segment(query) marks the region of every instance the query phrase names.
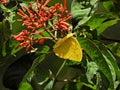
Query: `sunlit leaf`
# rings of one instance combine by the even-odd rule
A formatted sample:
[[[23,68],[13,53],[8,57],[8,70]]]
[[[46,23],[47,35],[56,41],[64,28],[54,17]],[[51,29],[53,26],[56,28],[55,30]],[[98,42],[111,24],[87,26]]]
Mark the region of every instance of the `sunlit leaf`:
[[[96,86],[94,84],[94,86],[90,84],[85,83],[81,83],[84,85],[91,88],[92,90],[96,90]]]
[[[108,45],[108,47],[113,53],[119,57],[120,57],[120,44],[116,42],[114,43],[112,43]]]
[[[96,75],[98,68],[98,67],[95,62],[88,62],[86,75],[89,83],[93,84],[92,78],[93,80],[94,75]]]
[[[15,12],[12,11],[16,10],[17,7],[15,6],[11,8],[10,9],[6,7],[3,5],[1,5],[2,10],[5,12],[6,16],[6,18],[5,19],[9,22],[10,26],[10,30],[12,30],[12,24],[15,22],[14,17],[16,15]]]
[[[88,26],[90,26],[90,29],[93,30],[101,25],[101,23],[104,23],[102,22],[110,17],[111,16],[107,15],[95,14],[94,17],[91,18],[87,23]]]
[[[103,5],[106,11],[107,10],[109,12],[110,12],[114,11],[115,7],[114,8],[114,3],[111,1],[107,1],[103,2]]]
[[[92,16],[95,11],[95,9],[98,3],[97,4],[98,0],[83,0],[81,1],[77,0],[73,0],[71,7],[71,12],[74,19],[78,21],[78,22],[76,26],[76,28],[80,26],[81,25],[85,24]]]
[[[22,82],[21,88],[20,86],[19,90],[33,90],[33,89],[29,83],[25,82],[23,84]]]
[[[113,25],[117,23],[118,19],[114,19],[116,20],[110,20],[103,23],[97,28],[98,35],[100,35],[104,30]]]

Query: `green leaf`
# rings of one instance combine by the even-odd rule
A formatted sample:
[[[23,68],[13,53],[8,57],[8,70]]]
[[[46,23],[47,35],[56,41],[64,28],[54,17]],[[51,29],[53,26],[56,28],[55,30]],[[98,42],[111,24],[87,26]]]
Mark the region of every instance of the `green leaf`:
[[[11,34],[12,32],[10,29],[10,25],[7,21],[3,20],[4,21],[0,22],[0,51],[1,49],[0,56],[2,57],[8,55],[12,53],[12,49],[14,48],[15,50],[15,47],[13,46],[16,46],[18,43],[12,40]],[[15,52],[19,51],[17,50],[15,51],[13,52]],[[13,45],[13,44],[14,44],[14,45]]]
[[[97,28],[97,34],[99,35],[105,30],[109,27],[117,23],[118,19],[113,19],[115,20],[110,20],[103,23]]]
[[[49,50],[49,47],[48,46],[44,46],[42,47],[40,52],[44,52],[45,53],[40,53],[38,57],[34,60],[32,66],[31,67],[25,75],[20,85],[21,88],[22,83],[25,82],[27,81],[25,80],[31,81],[31,79],[34,73],[35,68],[44,60],[46,55]],[[47,48],[47,49],[46,50],[46,48]]]
[[[76,86],[77,90],[80,90],[82,86],[81,82],[77,82],[79,83],[76,83]]]
[[[115,84],[116,76],[115,70],[113,66],[106,55],[103,54],[104,57],[107,63],[108,64],[111,71],[111,74],[114,82]]]
[[[11,38],[6,41],[5,40],[3,44],[2,45],[2,56],[4,57],[8,55],[13,55],[22,49],[22,47],[17,49],[15,48],[17,47],[19,43],[15,41]]]
[[[48,84],[45,86],[44,90],[51,90],[54,84],[54,80],[50,80]]]
[[[108,47],[113,53],[119,57],[120,57],[120,43],[114,42],[116,43],[112,43],[108,45]]]
[[[101,43],[99,43],[100,50],[101,50],[104,55],[107,59],[108,61],[109,59],[109,61],[112,65],[114,69],[116,74],[117,74],[117,77],[120,81],[120,70],[116,62],[116,59],[115,58],[109,50]],[[114,73],[114,71],[111,72]]]
[[[25,82],[24,82],[20,85],[22,86],[18,89],[21,90],[33,90],[33,89],[29,83]]]
[[[115,8],[114,5],[113,1],[106,1],[102,3],[104,4],[103,5],[105,9],[109,12],[114,11]]]
[[[3,10],[6,15],[5,19],[9,22],[10,26],[10,30],[12,30],[12,24],[15,22],[14,17],[16,15],[14,11],[15,9],[16,11],[17,6],[15,6],[10,9],[6,7],[3,5],[1,5],[1,9]]]
[[[38,80],[38,84],[41,85],[45,84],[46,82],[50,81],[50,79],[52,76],[53,75],[51,71],[49,69],[49,76],[45,76],[47,77],[43,80],[41,81],[43,82],[39,82]],[[42,79],[38,76],[41,76],[42,77],[40,72],[35,72],[36,74],[37,77],[38,75],[37,79],[39,78]],[[40,69],[38,68],[40,67],[36,68],[37,69]],[[37,71],[39,70],[35,70]],[[46,74],[47,74],[47,73],[46,72]]]
[[[96,75],[98,68],[98,67],[95,62],[88,62],[87,65],[87,70],[86,75],[89,83],[94,84],[92,80],[94,76],[95,75]]]
[[[95,14],[87,23],[86,25],[90,26],[90,29],[93,30],[101,25],[101,23],[104,23],[102,22],[110,17],[111,16],[107,15]]]
[[[6,48],[6,42],[4,42],[2,48],[2,55],[3,57],[7,55]]]
[[[77,0],[73,0],[71,7],[71,12],[74,19],[78,21],[78,22],[75,28],[79,27],[81,25],[85,24],[92,16],[95,11],[95,9],[98,3],[97,4],[98,0],[88,0],[90,1],[86,0],[80,0],[82,1]]]
[[[17,50],[16,47],[18,46],[19,42],[13,40],[13,38],[10,38],[9,45],[9,47],[11,50],[10,54],[13,55],[22,49],[24,47],[19,47]]]
[[[49,50],[48,46],[43,46],[41,51],[39,52],[43,52],[45,53],[41,53],[41,55],[36,58],[33,63],[31,67],[27,73],[24,78],[27,79],[25,78],[29,77],[29,74],[33,72],[37,65],[42,62],[45,58],[46,55]],[[46,48],[47,48],[48,49],[46,49]],[[46,51],[46,54],[45,52]],[[24,79],[23,78],[23,80],[24,80]]]
[[[85,83],[81,83],[84,85],[92,89],[92,90],[96,90],[96,86],[94,84],[94,86],[90,84]]]
[[[84,48],[85,52],[89,55],[92,60],[97,64],[99,68],[107,78],[109,80],[110,84],[110,88],[113,89],[114,87],[114,79],[112,75],[111,68],[109,66],[108,61],[107,63],[105,56],[104,58],[103,54],[97,46],[90,40],[86,38],[78,38],[78,40],[82,48]]]
[[[16,14],[14,18],[15,21],[12,23],[12,34],[14,35],[19,33],[23,30],[26,29],[25,26],[22,25],[22,22],[18,22],[17,20],[21,18],[21,17]]]

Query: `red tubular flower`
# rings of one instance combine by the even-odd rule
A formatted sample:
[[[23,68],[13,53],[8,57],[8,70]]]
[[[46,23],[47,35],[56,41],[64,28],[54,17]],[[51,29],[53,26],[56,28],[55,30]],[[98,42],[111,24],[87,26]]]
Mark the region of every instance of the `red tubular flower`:
[[[29,15],[25,14],[21,9],[17,10],[20,12],[16,13],[22,17],[22,19],[18,21],[22,21],[24,26],[26,26],[29,30],[34,31],[38,29],[44,25],[50,18],[51,16],[47,9],[41,4],[39,4],[37,5],[37,9],[35,12],[31,5],[30,3],[30,6],[31,10],[28,8],[24,6],[23,8],[27,11]],[[45,1],[48,2],[48,1],[49,0]]]
[[[58,22],[57,23],[53,25],[55,29],[60,30],[62,30],[69,31],[70,23],[69,25],[66,21],[70,19],[71,18],[73,17],[70,15],[66,16],[67,17],[60,19],[62,18],[58,19]]]
[[[31,45],[32,39],[30,36],[31,33],[26,30],[22,30],[23,31],[18,34],[19,35],[14,35],[13,38],[15,40],[21,43],[16,47],[18,48],[19,47],[23,47],[28,48],[29,44],[31,47],[30,43]],[[31,48],[29,46],[29,49],[25,49],[28,50]]]
[[[50,1],[51,0],[46,0],[46,1],[43,6],[45,7]]]
[[[39,43],[42,44],[44,44],[44,40],[46,39],[42,38],[40,40],[39,38]]]
[[[5,5],[9,3],[5,0],[0,0],[0,4],[1,3]]]
[[[32,44],[37,43],[44,44],[44,40],[49,38],[47,37],[42,34],[44,32],[46,32],[51,36],[50,38],[49,36],[50,40],[52,36],[53,39],[58,38],[55,36],[55,32],[59,32],[57,33],[61,35],[60,31],[61,32],[66,31],[64,32],[69,32],[70,23],[69,25],[67,22],[67,20],[71,19],[71,17],[72,17],[70,13],[68,13],[66,6],[66,0],[62,0],[64,1],[64,5],[57,3],[49,8],[45,6],[50,2],[50,0],[46,0],[44,3],[44,0],[41,0],[40,4],[38,0],[36,0],[36,5],[33,6],[31,1],[31,3],[30,3],[29,7],[25,7],[24,5],[23,9],[25,9],[26,12],[22,11],[24,10],[19,9],[18,10],[17,14],[22,17],[22,18],[17,21],[19,21],[23,23],[22,25],[26,26],[27,30],[23,30],[20,34],[16,35],[13,36],[14,40],[18,41],[19,42],[20,42],[19,46],[24,47],[26,47],[26,51],[32,48]],[[34,39],[34,35],[36,35],[36,34],[40,36],[40,38]],[[49,24],[48,26],[48,22],[51,22],[50,26]],[[40,29],[41,28],[43,29]]]
[[[28,37],[30,34],[31,33],[26,30],[22,30],[23,31],[18,34],[19,35],[14,35],[13,38],[15,40],[21,42],[25,40],[26,39],[28,39]]]
[[[66,10],[67,9],[66,4],[66,0],[63,0],[64,4],[64,10]]]

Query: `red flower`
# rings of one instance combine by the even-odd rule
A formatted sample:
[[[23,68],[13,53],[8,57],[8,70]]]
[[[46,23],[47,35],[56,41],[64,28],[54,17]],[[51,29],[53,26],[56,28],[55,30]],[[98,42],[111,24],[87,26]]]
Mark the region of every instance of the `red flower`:
[[[5,0],[0,0],[0,3],[5,4],[5,5],[9,3]]]
[[[22,30],[23,31],[18,34],[19,35],[14,35],[13,38],[15,40],[21,42],[27,39],[28,39],[28,37],[30,34],[31,33],[26,30]],[[30,38],[29,37],[29,39],[30,39]]]
[[[57,3],[49,8],[45,6],[50,2],[50,0],[46,0],[46,2],[45,2],[42,0],[41,0],[40,4],[38,0],[36,0],[36,5],[33,6],[31,1],[31,3],[30,3],[29,7],[24,7],[26,6],[22,7],[26,10],[26,13],[20,9],[19,8],[17,14],[22,17],[22,18],[17,21],[19,21],[23,23],[22,25],[26,26],[27,30],[23,30],[20,34],[16,35],[14,35],[13,39],[19,42],[20,42],[19,46],[26,46],[27,49],[25,50],[29,50],[32,45],[32,44],[37,43],[43,44],[45,39],[51,39],[52,36],[52,39],[56,39],[57,38],[55,34],[57,32],[58,32],[57,35],[60,34],[60,35],[63,34],[63,31],[67,32],[69,31],[70,23],[69,25],[66,21],[70,19],[72,18],[70,17],[72,17],[70,13],[69,14],[66,8],[66,0],[64,0],[64,5]],[[47,38],[43,33],[44,32],[48,33],[51,37]],[[34,39],[35,34],[36,35],[38,35],[41,37],[38,39]],[[51,22],[51,24],[48,24],[48,22]],[[29,44],[28,42],[29,40]],[[41,28],[43,29],[40,29]]]
[[[44,44],[44,38],[40,38],[42,39],[39,39],[39,43],[42,44]]]

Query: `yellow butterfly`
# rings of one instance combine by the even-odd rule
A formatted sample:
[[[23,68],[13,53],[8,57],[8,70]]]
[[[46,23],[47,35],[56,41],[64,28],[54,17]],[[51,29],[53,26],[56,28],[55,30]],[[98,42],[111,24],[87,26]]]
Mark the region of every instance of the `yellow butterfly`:
[[[69,34],[63,38],[57,41],[55,45],[53,46],[53,50],[56,55],[61,58],[67,59],[80,62],[82,59],[82,49],[76,38],[73,36],[75,34],[71,33]]]

